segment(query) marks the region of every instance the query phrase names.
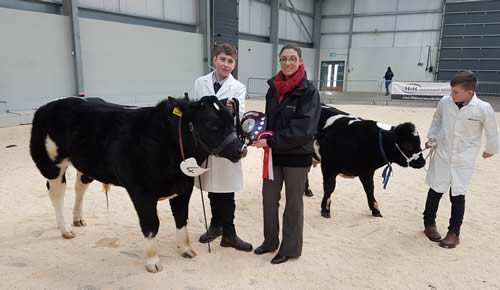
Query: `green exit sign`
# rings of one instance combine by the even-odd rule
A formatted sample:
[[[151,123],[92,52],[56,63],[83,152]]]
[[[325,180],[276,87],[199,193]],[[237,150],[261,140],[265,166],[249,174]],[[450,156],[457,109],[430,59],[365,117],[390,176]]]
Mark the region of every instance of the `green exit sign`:
[[[330,55],[330,57],[336,57],[337,54],[335,52],[331,52]]]

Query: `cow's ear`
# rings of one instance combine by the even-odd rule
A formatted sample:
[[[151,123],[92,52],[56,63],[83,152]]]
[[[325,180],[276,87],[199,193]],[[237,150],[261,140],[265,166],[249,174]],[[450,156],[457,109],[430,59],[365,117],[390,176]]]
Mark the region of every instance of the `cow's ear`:
[[[168,101],[170,104],[174,109],[174,114],[178,115],[182,114],[186,114],[189,108],[192,103],[184,99],[176,98],[169,96],[168,99]]]
[[[178,100],[175,98],[171,96],[167,96],[169,97],[167,98],[169,102],[173,107],[178,106]]]

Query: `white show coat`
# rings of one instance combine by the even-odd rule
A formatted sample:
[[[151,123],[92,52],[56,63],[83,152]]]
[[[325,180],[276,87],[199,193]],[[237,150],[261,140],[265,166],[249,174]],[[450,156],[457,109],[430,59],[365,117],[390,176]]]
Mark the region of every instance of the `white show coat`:
[[[434,114],[432,123],[427,137],[437,142],[434,153],[430,163],[426,178],[426,183],[434,190],[441,193],[446,193],[451,188],[453,196],[464,195],[468,188],[473,172],[475,159],[476,159],[481,148],[481,137],[484,128],[486,140],[485,151],[492,154],[499,153],[499,137],[498,126],[496,120],[495,113],[490,104],[480,100],[475,94],[468,104],[459,109],[450,96],[446,96],[441,99]]]
[[[207,160],[206,167],[211,169],[200,176],[203,190],[210,192],[235,192],[243,190],[243,179],[241,162],[234,163],[227,159],[210,155]],[[239,116],[242,117],[245,111],[245,106],[246,88],[242,83],[238,81],[231,75],[224,81],[216,95],[213,86],[213,75],[215,71],[206,75],[196,79],[194,86],[194,95],[189,98],[193,101],[198,100],[205,96],[215,95],[218,99],[235,98],[239,101]],[[195,186],[199,188],[198,178],[195,178]]]

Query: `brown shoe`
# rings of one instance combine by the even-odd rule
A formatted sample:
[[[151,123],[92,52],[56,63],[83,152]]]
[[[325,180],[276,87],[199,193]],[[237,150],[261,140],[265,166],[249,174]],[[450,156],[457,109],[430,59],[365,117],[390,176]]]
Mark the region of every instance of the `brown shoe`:
[[[460,242],[459,235],[454,232],[450,231],[449,230],[445,238],[440,241],[439,246],[443,247],[444,248],[449,248],[447,249],[455,248]]]
[[[429,238],[429,240],[436,242],[440,242],[442,238],[440,234],[437,230],[437,229],[436,225],[428,225],[430,226],[425,226],[425,230],[424,231],[425,235]]]

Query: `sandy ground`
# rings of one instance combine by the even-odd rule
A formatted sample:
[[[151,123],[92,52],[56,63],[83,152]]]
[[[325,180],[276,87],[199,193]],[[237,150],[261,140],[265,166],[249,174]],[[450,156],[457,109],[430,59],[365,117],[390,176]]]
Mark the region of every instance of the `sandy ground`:
[[[145,271],[142,258],[143,238],[138,225],[138,219],[127,194],[122,188],[114,187],[109,194],[110,208],[106,209],[106,199],[99,183],[93,183],[90,187],[84,203],[84,215],[88,227],[74,229],[77,237],[71,240],[64,240],[56,227],[54,211],[45,188],[45,182],[30,159],[28,146],[30,126],[0,128],[0,289],[29,288],[96,288],[133,289],[164,288],[296,288],[336,289],[357,288],[416,288],[420,289],[451,288],[500,288],[500,211],[499,176],[500,158],[496,156],[488,160],[478,159],[470,190],[466,197],[466,213],[459,247],[452,250],[443,249],[424,237],[422,223],[422,214],[427,188],[424,182],[425,171],[397,167],[386,191],[382,190],[380,172],[376,177],[376,196],[384,218],[373,218],[368,208],[365,195],[358,180],[339,179],[333,202],[332,219],[320,217],[322,186],[319,168],[313,169],[310,176],[314,197],[305,199],[304,249],[302,258],[280,265],[270,265],[271,253],[260,256],[220,247],[218,238],[212,245],[212,253],[208,253],[206,245],[198,243],[198,236],[204,231],[203,214],[199,191],[194,191],[190,206],[189,235],[192,245],[198,256],[193,259],[185,259],[178,255],[175,245],[175,224],[167,201],[158,204],[161,223],[159,236],[160,256],[164,269],[162,273],[152,274]],[[245,177],[245,190],[237,194],[236,226],[239,236],[257,246],[262,242],[261,165],[262,151],[252,148],[243,162]],[[338,108],[365,118],[378,120],[394,125],[404,121],[414,121],[422,136],[426,136],[434,109],[426,108],[339,105]],[[443,198],[438,216],[438,227],[445,235],[450,209],[449,198]],[[67,188],[65,215],[70,221],[74,196],[72,188]],[[263,109],[262,100],[249,100],[246,109]],[[76,173],[72,168],[67,173],[69,184],[73,184]],[[18,146],[6,148],[10,143]]]

